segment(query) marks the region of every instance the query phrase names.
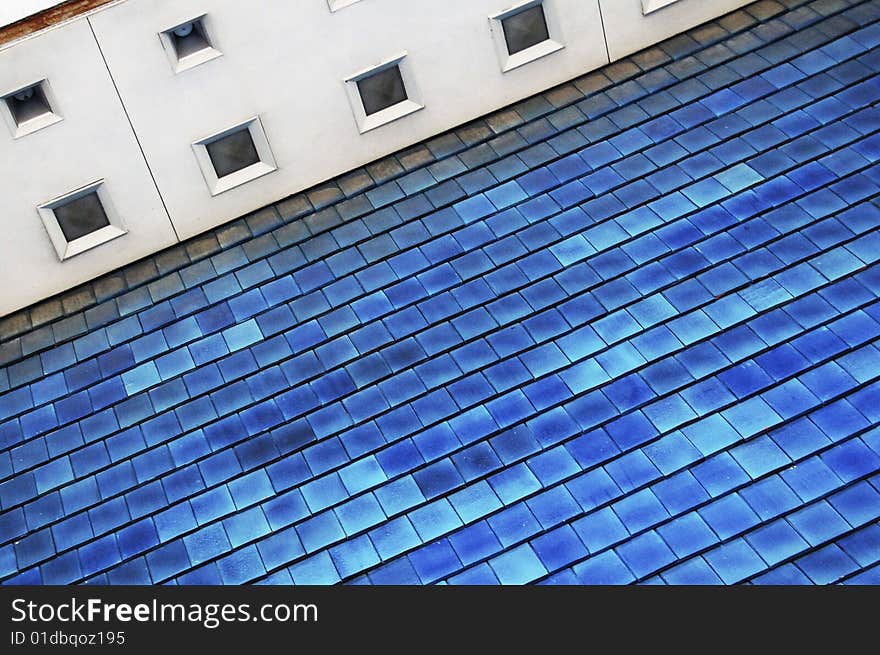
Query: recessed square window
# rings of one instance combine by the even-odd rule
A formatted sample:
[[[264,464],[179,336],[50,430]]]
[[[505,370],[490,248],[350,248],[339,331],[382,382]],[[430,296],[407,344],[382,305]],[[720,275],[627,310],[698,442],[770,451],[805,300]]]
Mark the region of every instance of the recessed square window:
[[[363,104],[365,114],[369,116],[402,102],[408,99],[402,76],[398,65],[393,65],[357,81],[358,90]]]
[[[212,195],[216,195],[276,170],[276,164],[259,117],[255,117],[244,122],[200,140],[193,144],[196,157]]]
[[[405,52],[348,78],[345,82],[354,115],[361,133],[365,132],[413,113],[424,107],[420,102],[415,78]]]
[[[550,39],[543,7],[538,4],[501,20],[507,46],[508,53],[512,55]]]
[[[205,145],[218,178],[225,177],[260,162],[259,156],[249,130],[244,128],[220,138]]]
[[[189,56],[211,47],[200,21],[193,21],[184,24],[173,29],[170,33],[171,40],[179,60]]]
[[[86,195],[76,198],[54,208],[55,217],[67,242],[69,243],[109,225],[109,220],[96,192],[92,191]]]
[[[2,97],[3,112],[14,137],[19,137],[60,121],[61,117],[53,111],[54,101],[50,99],[50,92],[47,82],[43,81],[27,85],[7,94]]]
[[[110,199],[103,181],[101,180],[60,197],[37,208],[46,229],[60,259],[64,260],[125,234],[126,230]]]
[[[563,49],[560,27],[556,19],[557,13],[555,5],[556,0],[528,0],[489,18],[490,23],[503,73],[509,71]]]
[[[180,72],[219,57],[222,53],[216,48],[209,33],[207,14],[179,24],[162,32],[160,37],[175,71]]]

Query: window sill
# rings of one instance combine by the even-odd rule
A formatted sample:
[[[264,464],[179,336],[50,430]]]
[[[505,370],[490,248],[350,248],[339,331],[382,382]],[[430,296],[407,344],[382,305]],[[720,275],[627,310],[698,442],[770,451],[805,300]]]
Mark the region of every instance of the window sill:
[[[210,185],[211,196],[216,196],[246,183],[252,181],[277,170],[277,167],[264,162],[259,162],[254,164],[236,172],[218,179]]]
[[[108,225],[87,235],[68,243],[66,248],[63,253],[59,252],[59,255],[62,260],[66,260],[74,256],[108,242],[126,234],[126,230],[114,225]]]
[[[335,12],[355,4],[361,0],[328,0],[328,5],[331,12]]]
[[[174,67],[176,73],[180,73],[221,57],[223,53],[216,49],[211,47],[197,52],[180,59],[176,63]]]
[[[657,11],[678,1],[679,0],[642,0],[642,5],[643,15],[647,15],[656,11]]]
[[[388,108],[365,117],[359,124],[359,131],[362,134],[412,114],[424,108],[424,106],[412,100],[406,100]]]
[[[13,131],[13,138],[17,139],[33,133],[62,121],[62,117],[53,113],[48,113],[32,119],[16,126]]]
[[[512,55],[508,56],[502,67],[502,72],[508,72],[515,69],[564,49],[564,45],[554,40],[550,39]]]

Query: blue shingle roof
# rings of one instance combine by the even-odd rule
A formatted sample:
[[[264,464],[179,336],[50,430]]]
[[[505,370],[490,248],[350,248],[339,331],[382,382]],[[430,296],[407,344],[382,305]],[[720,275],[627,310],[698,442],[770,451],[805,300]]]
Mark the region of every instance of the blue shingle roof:
[[[876,583],[880,577],[880,416],[873,401],[880,396],[880,167],[880,1],[762,1],[636,55],[334,181],[245,218],[11,317],[0,325],[0,581],[16,583],[435,583]]]

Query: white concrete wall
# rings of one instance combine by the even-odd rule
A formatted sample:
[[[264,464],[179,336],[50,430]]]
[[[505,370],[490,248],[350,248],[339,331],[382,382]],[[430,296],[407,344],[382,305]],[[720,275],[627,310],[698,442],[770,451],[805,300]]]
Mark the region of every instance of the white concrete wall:
[[[175,243],[175,235],[87,22],[78,20],[0,51],[0,95],[44,78],[48,80],[62,120],[33,133],[14,139],[5,121],[0,121],[0,205],[2,209],[3,237],[0,241],[0,315],[74,286]],[[61,263],[37,211],[37,206],[104,177],[107,190],[129,233]]]
[[[548,11],[555,13],[565,48],[539,60],[502,74],[488,18],[521,2],[517,0],[447,0],[429,3],[410,0],[362,0],[332,11],[327,0],[125,0],[0,49],[0,94],[35,79],[48,78],[64,116],[63,122],[17,140],[0,130],[0,191],[8,223],[16,227],[0,245],[6,279],[0,289],[0,315],[73,286],[175,242],[168,215],[181,240],[607,63],[606,39],[613,60],[748,2],[744,0],[680,0],[644,16],[642,0],[544,0]],[[59,261],[38,217],[35,206],[103,176],[130,234],[63,262]],[[260,117],[279,169],[234,189],[212,197],[199,168],[191,143],[256,115]],[[425,109],[360,135],[343,85],[346,77],[405,51]],[[224,55],[189,70],[175,74],[157,33],[203,13],[207,14],[212,40]]]
[[[549,9],[564,15],[566,47],[561,51],[509,73],[502,74],[489,29],[488,16],[509,7],[511,0],[446,0],[437,4],[404,0],[366,0],[331,13],[325,0],[292,3],[288,0],[266,0],[256,3],[227,0],[183,2],[176,0],[132,0],[95,15],[91,21],[180,236],[184,238],[382,156],[601,65],[607,61],[597,0],[548,0]],[[212,198],[190,147],[192,142],[259,114],[279,168],[276,172]],[[426,109],[361,135],[354,120],[344,84],[346,77],[405,51]],[[209,11],[210,30],[222,57],[175,75],[155,34],[203,11]]]

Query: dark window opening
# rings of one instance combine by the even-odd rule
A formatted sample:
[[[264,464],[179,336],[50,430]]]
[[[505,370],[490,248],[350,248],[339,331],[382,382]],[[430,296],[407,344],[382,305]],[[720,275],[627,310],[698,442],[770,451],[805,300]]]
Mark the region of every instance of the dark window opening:
[[[402,76],[398,65],[394,65],[357,81],[358,90],[367,116],[371,115],[398,104],[408,99]]]
[[[52,113],[51,108],[45,94],[42,89],[41,85],[37,84],[9,95],[5,99],[11,113],[17,125],[21,126],[31,120]]]
[[[94,191],[56,207],[52,210],[66,240],[71,242],[110,225],[107,215],[97,193]]]
[[[550,39],[543,6],[539,4],[501,20],[509,55],[513,55]]]
[[[212,47],[201,20],[196,20],[181,25],[169,31],[168,34],[173,44],[178,59],[182,59],[198,52]]]
[[[219,179],[253,165],[261,161],[249,129],[243,128],[237,131],[205,144],[209,156],[216,174]]]

